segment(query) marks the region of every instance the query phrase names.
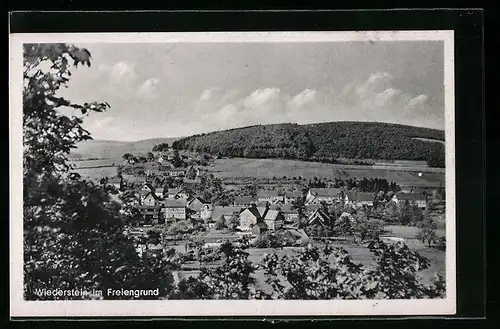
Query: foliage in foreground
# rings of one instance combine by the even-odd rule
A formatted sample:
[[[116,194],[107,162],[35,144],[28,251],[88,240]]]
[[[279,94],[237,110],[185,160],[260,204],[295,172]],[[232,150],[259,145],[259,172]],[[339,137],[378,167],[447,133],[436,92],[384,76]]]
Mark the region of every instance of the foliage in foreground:
[[[437,276],[431,285],[423,285],[416,272],[429,268],[429,261],[403,243],[387,244],[377,240],[370,242],[368,248],[375,257],[376,265],[372,267],[354,263],[348,252],[342,248],[332,248],[328,246],[322,249],[313,247],[307,248],[298,255],[280,257],[276,254],[266,254],[258,266],[248,261],[248,253],[242,248],[226,243],[220,248],[225,257],[225,264],[215,269],[203,269],[199,277],[184,279],[180,281],[174,293],[170,295],[170,299],[301,299],[305,300],[318,299],[401,299],[428,298],[443,298],[445,294],[445,285],[442,276]],[[255,271],[263,272],[268,289],[256,289]]]
[[[24,238],[24,296],[26,300],[49,299],[67,299],[69,296],[41,296],[36,293],[37,289],[87,290],[128,289],[160,289],[160,296],[165,296],[171,289],[172,281],[167,260],[159,258],[142,258],[137,254],[133,241],[123,235],[126,212],[120,212],[120,205],[109,198],[114,187],[106,185],[102,187],[81,179],[79,175],[71,172],[67,159],[70,150],[80,141],[91,139],[90,133],[82,127],[83,117],[64,115],[58,108],[70,107],[81,112],[82,116],[103,111],[109,108],[109,104],[96,102],[80,104],[75,104],[57,95],[58,90],[68,82],[71,75],[70,69],[81,64],[90,66],[90,54],[87,50],[64,44],[25,44],[24,49],[23,129],[23,186]],[[43,69],[45,64],[49,64],[50,69]],[[92,298],[87,295],[76,298]]]

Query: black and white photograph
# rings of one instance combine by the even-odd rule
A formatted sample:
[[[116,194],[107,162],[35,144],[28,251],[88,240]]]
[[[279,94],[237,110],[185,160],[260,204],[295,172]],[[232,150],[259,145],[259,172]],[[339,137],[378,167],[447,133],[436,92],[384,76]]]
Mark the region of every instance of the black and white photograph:
[[[40,316],[141,315],[177,316],[242,315],[411,315],[454,314],[456,308],[455,263],[453,31],[367,31],[363,32],[254,32],[25,34],[11,35],[10,81],[11,193],[10,244],[11,272],[11,312],[20,315]]]

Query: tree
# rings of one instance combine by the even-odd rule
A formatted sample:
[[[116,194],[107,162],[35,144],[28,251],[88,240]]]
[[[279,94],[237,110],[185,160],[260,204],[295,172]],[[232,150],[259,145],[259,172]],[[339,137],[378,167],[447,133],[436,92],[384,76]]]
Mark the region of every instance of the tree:
[[[153,153],[152,152],[148,152],[147,157],[147,161],[149,162],[153,162],[155,161],[155,157]]]
[[[387,202],[383,211],[382,218],[386,221],[390,223],[393,223],[397,221],[398,217],[398,206],[395,201],[390,200],[392,201]]]
[[[226,228],[225,223],[225,221],[223,217],[222,217],[215,223],[214,228],[216,230],[224,230],[222,229]]]
[[[437,238],[436,233],[437,225],[435,221],[430,216],[426,216],[423,220],[418,223],[417,226],[420,229],[417,238],[424,243],[427,243],[427,246],[430,247],[436,242],[437,242]]]
[[[223,264],[215,269],[202,269],[199,277],[195,279],[191,278],[181,280],[176,290],[170,295],[169,299],[220,299],[224,300],[231,299],[261,299],[268,298],[267,294],[255,288],[255,279],[253,275],[256,269],[254,265],[248,260],[248,253],[244,250],[248,247],[245,243],[240,247],[235,246],[228,241],[220,246],[219,252],[223,254]]]
[[[239,225],[239,216],[235,214],[234,214],[226,221],[225,226],[231,230],[236,230],[236,229]]]
[[[258,267],[263,270],[266,282],[272,289],[271,298],[276,299],[322,300],[331,299],[392,299],[429,298],[444,297],[444,285],[441,278],[437,279],[435,283],[428,286],[420,283],[417,275],[418,271],[428,268],[429,261],[402,243],[389,245],[377,240],[370,242],[368,248],[375,258],[376,266],[372,268],[366,268],[362,265],[354,263],[346,249],[326,247],[322,249],[311,247],[292,257],[286,256],[279,257],[275,254],[265,255]]]
[[[413,215],[412,212],[410,204],[409,204],[408,200],[407,200],[400,202],[398,205],[398,212],[399,222],[403,225],[407,225],[411,223]]]
[[[99,113],[109,108],[109,104],[96,102],[76,104],[56,95],[58,90],[68,82],[73,68],[80,64],[90,66],[90,54],[86,49],[64,44],[24,44],[23,132],[24,145],[23,156],[24,268],[24,295],[27,300],[47,299],[90,298],[89,296],[37,296],[35,289],[53,287],[63,289],[104,290],[108,288],[147,289],[160,288],[160,296],[165,296],[172,287],[172,279],[167,263],[161,259],[141,259],[136,252],[133,241],[123,234],[126,215],[120,213],[121,205],[110,199],[108,187],[97,185],[81,179],[80,175],[73,172],[67,160],[68,153],[80,141],[91,139],[90,133],[82,127],[83,118],[90,113]],[[68,107],[81,111],[82,117],[73,116],[69,117],[60,112],[59,107]],[[43,69],[46,63],[50,66],[49,70]]]

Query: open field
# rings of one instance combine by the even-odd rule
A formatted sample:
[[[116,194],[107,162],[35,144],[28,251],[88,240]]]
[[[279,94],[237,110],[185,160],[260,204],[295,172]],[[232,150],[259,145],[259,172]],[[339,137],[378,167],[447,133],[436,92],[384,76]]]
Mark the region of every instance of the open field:
[[[388,236],[392,236],[399,237],[407,239],[416,239],[416,237],[419,231],[419,228],[411,226],[393,225],[389,225],[384,228],[388,231],[387,237]],[[443,225],[438,225],[438,227],[436,231],[436,235],[439,237],[444,237],[446,233],[444,228],[440,228],[439,227]]]
[[[264,178],[301,176],[309,179],[314,177],[323,178],[331,177],[348,178],[383,178],[404,185],[410,185],[426,187],[439,187],[441,181],[444,185],[444,168],[437,172],[428,170],[434,170],[437,168],[419,168],[419,172],[409,171],[396,168],[390,168],[378,169],[367,166],[343,165],[313,162],[309,162],[290,160],[233,158],[231,159],[219,159],[215,161],[214,166],[209,168],[217,177],[229,179],[242,177],[245,178]],[[422,177],[417,174],[422,172]]]

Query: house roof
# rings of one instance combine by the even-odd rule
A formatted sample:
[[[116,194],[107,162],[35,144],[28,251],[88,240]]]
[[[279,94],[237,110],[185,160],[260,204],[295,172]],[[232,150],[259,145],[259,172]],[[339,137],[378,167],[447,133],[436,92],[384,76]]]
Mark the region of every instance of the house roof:
[[[318,209],[321,209],[322,207],[322,205],[320,204],[306,204],[304,207],[307,213],[308,212],[312,212]]]
[[[255,207],[249,207],[244,210],[241,212],[248,211],[257,218],[262,218],[262,215],[259,210]]]
[[[163,194],[164,190],[163,188],[156,188],[155,191],[156,194]]]
[[[162,207],[161,206],[157,205],[152,206],[146,205],[139,205],[138,204],[137,209],[142,210],[158,210]]]
[[[254,197],[250,196],[242,196],[240,197],[236,197],[234,203],[238,205],[244,205],[254,203],[256,202],[256,199]]]
[[[320,224],[325,225],[329,218],[321,209],[317,209],[309,216],[308,220],[308,224],[311,224],[316,221],[319,221]]]
[[[149,183],[145,183],[142,188],[143,190],[145,186],[146,187],[150,189],[148,190],[154,191],[154,187]]]
[[[175,199],[167,198],[166,200],[165,198],[164,204],[166,208],[181,208],[186,207],[187,204],[186,199]]]
[[[257,196],[260,197],[278,197],[279,195],[277,191],[273,190],[262,190],[258,192]]]
[[[283,213],[298,213],[298,209],[294,208],[293,207],[291,204],[283,204],[279,205],[272,205],[271,204],[270,209],[275,210],[279,210]]]
[[[397,199],[402,200],[414,201],[421,200],[426,200],[426,198],[424,194],[420,193],[406,193],[398,192],[400,193],[396,193],[396,195]]]
[[[278,219],[280,212],[281,211],[275,210],[268,210],[265,215],[264,219],[274,221]]]
[[[154,199],[158,199],[158,196],[154,193],[150,191],[143,191],[147,193],[142,194],[144,195],[144,198],[147,198],[150,194]]]
[[[269,205],[267,201],[258,201],[260,202],[256,202],[256,206],[259,207],[267,207]]]
[[[221,216],[225,215],[229,215],[238,214],[240,213],[242,209],[241,207],[223,206],[214,206],[211,216],[212,220],[218,220]]]
[[[338,196],[341,192],[342,190],[339,188],[310,188],[309,192],[310,192],[311,195],[323,197],[334,197]]]
[[[108,179],[108,183],[112,183],[110,184],[117,183],[121,183],[121,178],[114,176],[116,177],[112,177]]]
[[[285,194],[286,197],[289,198],[298,198],[303,196],[303,193],[299,191],[287,191]]]
[[[372,201],[374,200],[374,196],[372,193],[364,192],[347,192],[346,196],[347,196],[349,200],[354,201]]]
[[[183,191],[183,188],[169,188],[167,193],[170,195],[172,194],[175,195]]]

